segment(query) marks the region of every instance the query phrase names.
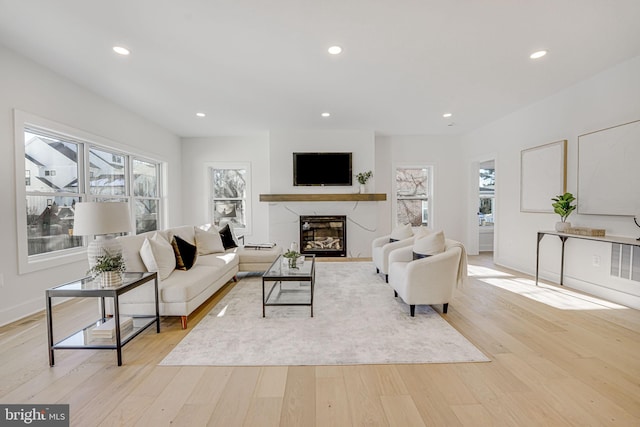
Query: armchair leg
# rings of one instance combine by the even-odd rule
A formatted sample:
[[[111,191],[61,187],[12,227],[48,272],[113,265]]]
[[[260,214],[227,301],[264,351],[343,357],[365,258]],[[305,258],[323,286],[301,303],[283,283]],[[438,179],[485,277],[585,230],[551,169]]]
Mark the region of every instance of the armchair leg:
[[[397,291],[394,290],[394,297],[398,297],[398,295]]]
[[[448,309],[448,303],[445,303],[443,306],[443,313],[446,314]]]
[[[388,274],[385,274],[385,282],[388,283]]]
[[[411,317],[415,317],[415,305],[410,305],[410,313]]]
[[[379,268],[376,268],[376,273],[379,274],[380,272]]]

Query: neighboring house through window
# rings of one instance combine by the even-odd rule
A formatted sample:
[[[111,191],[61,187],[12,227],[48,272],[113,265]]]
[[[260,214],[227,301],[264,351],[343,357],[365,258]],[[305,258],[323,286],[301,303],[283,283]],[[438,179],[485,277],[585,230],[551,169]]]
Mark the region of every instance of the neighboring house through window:
[[[251,209],[250,202],[250,163],[207,163],[209,181],[210,207],[209,211],[212,222],[216,227],[220,228],[227,224],[232,228],[237,235],[249,234],[251,221],[250,213]]]
[[[141,158],[114,148],[100,138],[20,112],[16,112],[16,162],[24,162],[16,167],[18,171],[24,166],[25,184],[17,187],[19,265],[21,272],[35,271],[65,262],[72,262],[84,258],[84,236],[73,236],[73,222],[76,203],[87,201],[110,202],[125,201],[132,206],[131,212],[136,224],[136,233],[159,229],[161,166],[159,162]]]

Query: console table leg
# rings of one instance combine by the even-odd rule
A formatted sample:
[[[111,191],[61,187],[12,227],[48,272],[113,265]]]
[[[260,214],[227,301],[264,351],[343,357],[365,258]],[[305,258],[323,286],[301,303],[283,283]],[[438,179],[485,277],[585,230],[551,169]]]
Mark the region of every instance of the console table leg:
[[[562,243],[561,248],[561,256],[560,277],[560,286],[563,286],[564,266],[565,247],[565,243],[568,238],[564,236],[559,236],[561,240]]]
[[[539,232],[537,234],[536,259],[536,268],[535,281],[535,285],[538,286],[539,274],[539,256],[540,242],[544,236],[544,234]],[[396,293],[395,297],[396,295],[397,297],[397,291]]]

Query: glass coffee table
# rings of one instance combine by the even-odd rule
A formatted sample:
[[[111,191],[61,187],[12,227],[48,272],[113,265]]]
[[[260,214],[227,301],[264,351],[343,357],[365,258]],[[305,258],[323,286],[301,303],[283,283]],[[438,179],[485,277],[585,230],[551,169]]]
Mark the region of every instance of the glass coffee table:
[[[265,312],[266,306],[309,306],[313,318],[313,306],[315,275],[315,255],[306,255],[303,263],[296,268],[288,268],[287,259],[280,255],[272,264],[262,277],[262,287],[263,317],[265,317]]]

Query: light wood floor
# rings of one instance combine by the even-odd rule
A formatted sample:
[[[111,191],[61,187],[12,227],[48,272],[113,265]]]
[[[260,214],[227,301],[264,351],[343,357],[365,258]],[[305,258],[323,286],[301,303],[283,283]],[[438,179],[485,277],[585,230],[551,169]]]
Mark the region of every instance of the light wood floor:
[[[488,363],[290,367],[168,367],[157,365],[234,284],[229,285],[189,318],[189,330],[181,331],[179,318],[163,318],[161,335],[150,329],[123,348],[124,366],[117,367],[114,351],[74,350],[56,351],[56,367],[48,367],[44,314],[35,315],[0,329],[0,403],[70,403],[72,426],[131,426],[135,425],[220,426],[485,426],[495,425],[516,426],[640,426],[640,312],[608,304],[551,286],[531,287],[531,278],[492,265],[489,256],[470,257],[471,284],[457,293],[444,318],[493,360]],[[95,300],[75,301],[56,307],[56,328],[60,335],[92,320],[96,311]]]

